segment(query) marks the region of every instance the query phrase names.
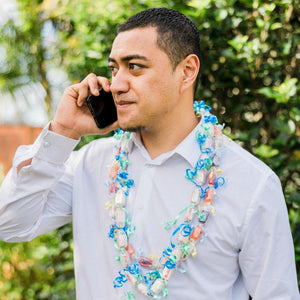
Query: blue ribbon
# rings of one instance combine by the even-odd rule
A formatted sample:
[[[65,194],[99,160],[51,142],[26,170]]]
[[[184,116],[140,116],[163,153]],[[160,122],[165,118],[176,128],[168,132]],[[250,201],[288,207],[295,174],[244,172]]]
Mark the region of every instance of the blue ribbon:
[[[210,111],[211,109],[211,108],[208,104],[207,106],[203,100],[200,101],[194,101],[193,106],[194,110],[196,114],[199,113],[200,113],[201,109],[205,110],[206,111]]]
[[[119,288],[123,286],[128,280],[125,274],[122,274],[122,271],[123,273],[125,269],[123,269],[118,272],[119,274],[120,275],[116,277],[113,283],[114,283],[114,288]]]
[[[207,115],[209,116],[204,116],[204,121],[205,123],[209,123],[209,122],[213,124],[216,124],[218,121],[216,116],[214,115]]]

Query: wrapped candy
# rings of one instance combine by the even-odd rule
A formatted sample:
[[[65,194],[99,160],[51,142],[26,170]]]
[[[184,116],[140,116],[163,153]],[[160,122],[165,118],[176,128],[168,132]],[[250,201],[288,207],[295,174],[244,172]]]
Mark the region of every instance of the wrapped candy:
[[[197,205],[199,203],[200,199],[200,193],[201,193],[200,189],[195,189],[192,194],[191,201],[191,203]]]
[[[144,295],[146,296],[147,294],[147,285],[143,283],[139,283],[137,287],[138,291]]]
[[[192,206],[187,210],[184,220],[184,222],[190,223],[192,220],[194,216],[194,207]]]
[[[110,169],[109,176],[111,178],[116,178],[118,174],[119,167],[118,166],[114,164],[115,165],[112,165]]]
[[[124,210],[120,208],[117,208],[115,212],[115,215],[116,225],[121,228],[124,228],[126,224],[126,214]]]
[[[208,189],[206,192],[204,200],[205,202],[209,202],[212,203],[214,199],[215,191],[214,189]]]
[[[172,274],[174,270],[175,269],[170,269],[166,267],[165,266],[162,272],[162,275],[165,280],[168,281]]]
[[[155,294],[159,294],[165,286],[165,282],[160,278],[157,278],[154,282],[151,287],[151,292],[153,292]]]
[[[197,241],[201,236],[203,234],[203,230],[201,226],[196,226],[193,230],[191,235],[190,238],[195,241]]]
[[[172,251],[172,255],[176,261],[179,261],[182,257],[183,253],[181,249],[179,247],[175,247]]]
[[[127,278],[132,285],[132,286],[136,287],[136,286],[138,282],[138,281],[135,275],[134,275],[127,271],[125,271],[125,274]]]
[[[199,170],[197,170],[197,172],[195,176],[194,177],[195,182],[199,185],[203,185],[205,183],[207,174],[207,171],[203,169]]]
[[[134,246],[133,248],[132,244],[128,243],[127,247],[125,248],[130,257],[134,255],[135,253]]]
[[[140,256],[138,260],[138,264],[146,268],[151,268],[153,263],[152,259],[149,258],[144,256]]]
[[[123,190],[121,189],[119,189],[116,194],[115,201],[115,203],[116,205],[125,206],[126,200],[126,196]]]
[[[123,231],[125,230],[119,229],[116,234],[116,236],[117,244],[120,249],[122,248],[126,248],[128,243],[128,239],[126,233]]]
[[[215,186],[216,176],[214,169],[212,168],[208,175],[207,181],[208,185]]]
[[[121,265],[123,268],[128,267],[130,260],[128,253],[125,251],[121,251],[120,256],[120,261]]]

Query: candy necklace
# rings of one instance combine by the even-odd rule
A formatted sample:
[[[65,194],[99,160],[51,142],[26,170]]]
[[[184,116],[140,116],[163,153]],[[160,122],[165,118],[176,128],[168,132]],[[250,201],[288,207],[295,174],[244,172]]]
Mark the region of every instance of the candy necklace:
[[[114,159],[109,171],[110,180],[109,185],[111,199],[106,205],[113,222],[110,227],[109,236],[113,241],[118,253],[117,260],[119,260],[122,267],[114,281],[114,288],[121,288],[128,280],[134,290],[125,293],[125,297],[130,300],[135,298],[133,291],[136,290],[148,297],[159,299],[167,297],[168,293],[167,285],[174,270],[179,270],[180,262],[186,259],[190,256],[194,257],[197,255],[196,244],[199,240],[203,241],[206,236],[204,229],[210,215],[215,215],[216,211],[212,204],[216,196],[216,189],[225,183],[224,177],[216,177],[222,171],[218,167],[223,147],[222,126],[217,124],[217,118],[209,112],[211,108],[202,101],[194,101],[194,110],[197,117],[202,117],[203,121],[195,136],[202,154],[193,169],[187,169],[185,177],[193,183],[196,187],[187,206],[177,215],[174,221],[165,223],[165,229],[175,228],[171,234],[169,245],[164,249],[159,257],[147,257],[137,254],[129,239],[135,230],[135,226],[131,223],[128,211],[126,209],[126,204],[130,189],[134,184],[127,171],[129,163],[128,154],[128,146],[130,133],[119,129],[114,136],[118,142],[114,150]],[[179,226],[175,226],[182,216],[183,220]]]

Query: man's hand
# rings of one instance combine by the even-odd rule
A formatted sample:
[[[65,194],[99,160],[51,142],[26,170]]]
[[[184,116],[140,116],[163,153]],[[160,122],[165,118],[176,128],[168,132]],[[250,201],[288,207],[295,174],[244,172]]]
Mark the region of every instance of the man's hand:
[[[117,121],[103,129],[98,128],[90,112],[86,103],[86,98],[91,94],[98,96],[99,94],[99,89],[102,88],[106,91],[110,91],[110,81],[106,78],[98,76],[94,74],[89,74],[83,81],[66,88],[53,120],[50,125],[50,130],[57,133],[73,139],[78,139],[84,135],[95,134],[105,134],[118,128],[118,123]]]

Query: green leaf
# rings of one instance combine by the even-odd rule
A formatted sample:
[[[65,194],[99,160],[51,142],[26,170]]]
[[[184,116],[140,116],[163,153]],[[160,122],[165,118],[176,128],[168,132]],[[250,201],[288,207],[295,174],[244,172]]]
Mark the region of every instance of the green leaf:
[[[259,93],[267,97],[268,98],[273,98],[275,99],[278,95],[278,93],[274,91],[271,87],[263,87],[264,88],[260,88],[258,91],[258,93]]]
[[[270,26],[271,31],[272,30],[275,30],[281,28],[282,28],[282,24],[277,22],[276,22],[274,23]]]
[[[203,10],[207,8],[207,7],[211,2],[211,0],[192,0],[188,2],[188,6],[195,8],[198,10]]]
[[[258,19],[257,17],[256,22],[257,27],[262,29],[262,27],[263,29],[265,25],[265,21],[263,19],[259,18]]]
[[[258,90],[258,94],[259,93],[269,98],[275,99],[277,103],[286,103],[296,94],[297,90],[297,85],[298,79],[296,78],[292,78],[288,79],[286,78],[284,82],[278,86],[274,87],[265,87]]]
[[[248,40],[249,36],[245,35],[244,36],[240,35],[237,36],[231,40],[228,41],[228,44],[232,46],[234,49],[238,51],[238,52],[242,50],[243,46],[245,45]]]
[[[277,91],[280,95],[281,96],[274,99],[279,103],[287,103],[290,99],[292,97],[296,94],[297,90],[296,84],[298,81],[298,79],[296,78],[291,78],[289,79],[285,79],[285,80],[282,84],[277,87],[275,87],[273,88],[276,93]]]
[[[292,41],[291,39],[287,41],[288,42],[283,43],[283,49],[282,53],[285,55],[291,54],[290,53],[292,45]]]
[[[264,158],[270,158],[278,154],[279,152],[279,150],[278,149],[274,149],[270,146],[268,145],[261,145],[255,149],[255,153],[260,156]]]

